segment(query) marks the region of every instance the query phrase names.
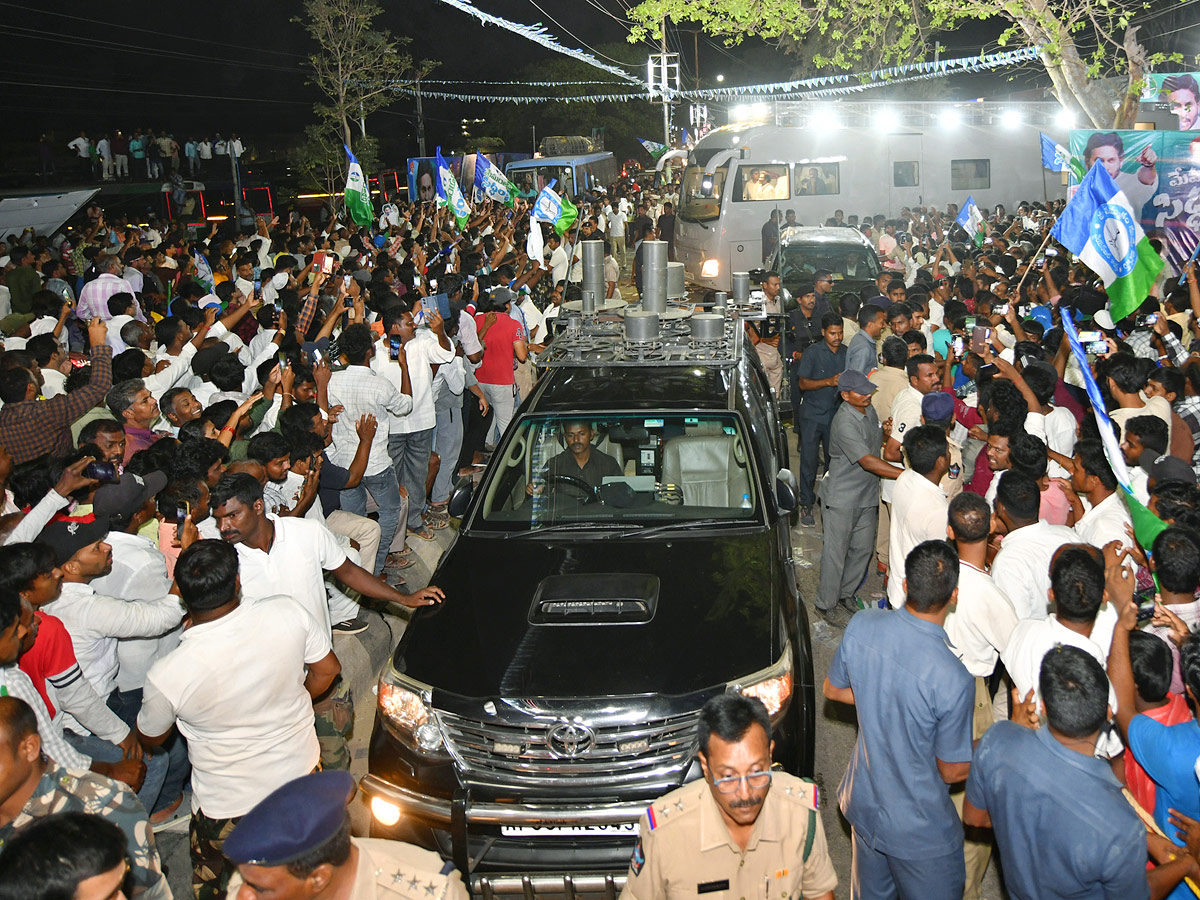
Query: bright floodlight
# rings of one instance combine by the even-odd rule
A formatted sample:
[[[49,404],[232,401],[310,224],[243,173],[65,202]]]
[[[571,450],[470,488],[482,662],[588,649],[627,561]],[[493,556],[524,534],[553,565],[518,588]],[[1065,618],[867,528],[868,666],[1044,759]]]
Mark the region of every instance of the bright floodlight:
[[[888,110],[883,110],[876,115],[875,122],[875,129],[881,133],[890,133],[896,129],[898,125],[898,120],[896,114]]]
[[[767,114],[768,108],[766,104],[762,103],[754,104],[742,104],[734,107],[731,111],[731,121],[735,123],[742,122],[763,117]]]
[[[813,113],[810,120],[811,126],[823,130],[833,130],[841,127],[841,122],[839,117],[835,111],[825,108],[818,108]]]
[[[1056,117],[1056,124],[1061,128],[1067,130],[1074,128],[1075,122],[1074,112],[1064,109],[1059,111]]]
[[[1009,129],[1015,128],[1020,125],[1022,118],[1021,111],[1014,109],[1008,109],[1001,113],[1001,123],[1002,127]]]
[[[938,118],[941,126],[945,128],[954,128],[961,124],[961,113],[956,109],[951,108],[941,112]]]

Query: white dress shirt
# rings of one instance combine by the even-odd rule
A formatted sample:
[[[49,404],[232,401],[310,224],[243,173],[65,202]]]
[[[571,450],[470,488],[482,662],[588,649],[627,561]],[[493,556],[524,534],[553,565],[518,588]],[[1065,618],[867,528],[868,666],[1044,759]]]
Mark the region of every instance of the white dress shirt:
[[[919,544],[928,540],[945,540],[948,517],[948,502],[941,487],[908,468],[897,478],[892,501],[891,520],[889,539],[889,569],[887,590],[889,603],[897,610],[905,604],[904,584],[906,556]]]
[[[995,669],[997,660],[1007,647],[1011,636],[1018,623],[1016,613],[1011,603],[987,573],[966,562],[960,562],[957,602],[947,617],[944,626],[954,651],[970,674],[977,677],[989,677]]]
[[[1045,619],[1048,612],[1048,593],[1050,586],[1050,561],[1063,544],[1078,543],[1080,538],[1073,529],[1040,521],[1033,524],[1019,528],[1005,536],[991,567],[991,575],[995,584],[1012,603],[1019,619]]]
[[[1075,530],[1081,541],[1102,549],[1109,542],[1118,541],[1125,547],[1130,546],[1130,540],[1125,530],[1126,525],[1132,526],[1131,519],[1124,501],[1120,495],[1122,490],[1119,488],[1109,496],[1084,514],[1075,525]]]
[[[193,787],[192,809],[215,819],[242,816],[267,795],[285,783],[312,771],[320,757],[310,697],[304,687],[305,665],[321,661],[332,650],[329,628],[320,626],[298,602],[286,596],[271,596],[252,600],[244,597],[238,608],[217,620],[193,625],[183,635],[177,648],[154,664],[149,672],[138,724],[144,734],[163,735],[174,723],[187,740]]]
[[[44,607],[47,613],[57,616],[70,634],[80,668],[100,696],[107,697],[116,686],[119,665],[117,649],[119,638],[159,636],[178,625],[183,617],[183,608],[178,596],[166,595],[147,602],[126,600],[97,594],[90,584],[63,581],[61,595]],[[68,716],[64,724],[74,730],[83,730]]]
[[[274,525],[274,540],[268,553],[240,543],[235,545],[238,554],[243,599],[252,600],[283,594],[294,599],[319,623],[326,634],[332,633],[323,572],[339,568],[347,558],[335,535],[324,524],[305,518],[281,518],[267,514]]]
[[[96,593],[126,601],[152,601],[169,595],[171,584],[164,557],[152,540],[135,534],[111,531],[105,540],[112,546],[113,564],[110,574],[93,580],[89,585]],[[122,691],[138,690],[144,686],[145,676],[154,660],[168,652],[177,644],[182,624],[155,636],[120,639],[117,644],[118,668],[116,688]]]
[[[902,445],[904,436],[908,430],[921,425],[921,408],[924,395],[909,383],[894,396],[888,416],[892,419],[892,430],[891,437]],[[881,479],[881,500],[892,503],[897,479]]]
[[[393,465],[387,449],[391,421],[407,415],[413,408],[412,397],[402,393],[389,379],[380,375],[372,368],[355,365],[333,373],[327,386],[330,405],[340,405],[345,408],[332,428],[332,443],[325,453],[330,461],[343,468],[348,468],[357,451],[359,440],[356,428],[361,416],[369,413],[375,416],[378,426],[372,442],[365,475],[376,475]]]
[[[433,365],[442,365],[451,362],[455,356],[453,343],[448,350],[442,347],[436,335],[428,328],[420,327],[413,338],[404,347],[411,392],[411,410],[405,414],[392,416],[389,426],[389,434],[409,434],[432,429],[436,423],[436,414],[432,392]],[[376,354],[370,368],[392,383],[398,394],[401,390],[402,376],[397,361],[391,359],[387,336],[375,345]]]
[[[1071,412],[1064,407],[1055,407],[1049,414],[1035,413],[1028,413],[1025,422],[1025,430],[1030,434],[1041,438],[1048,448],[1067,457],[1072,457],[1077,439],[1076,429],[1077,423]],[[1055,461],[1048,460],[1048,473],[1050,477],[1070,478],[1070,473]]]
[[[43,753],[62,766],[73,769],[89,770],[92,759],[76,750],[63,738],[61,716],[56,717],[57,721],[52,722],[45,703],[28,676],[14,664],[0,668],[0,686],[5,694],[25,701],[34,712],[41,741]]]
[[[43,383],[41,391],[41,396],[47,400],[66,393],[65,388],[66,376],[61,372],[55,369],[49,368],[42,368],[41,371],[43,379]]]

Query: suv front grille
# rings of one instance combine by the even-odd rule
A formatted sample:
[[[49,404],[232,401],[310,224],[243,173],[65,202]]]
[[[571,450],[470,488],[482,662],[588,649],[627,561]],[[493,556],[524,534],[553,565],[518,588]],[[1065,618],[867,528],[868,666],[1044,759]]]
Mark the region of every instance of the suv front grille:
[[[558,784],[576,787],[598,786],[615,787],[659,786],[674,782],[695,756],[697,713],[692,713],[629,724],[589,726],[595,740],[574,756],[564,755],[562,742],[551,747],[551,730],[568,722],[564,719],[532,719],[525,723],[478,721],[440,710],[436,712],[450,753],[472,778],[492,784],[533,788]]]

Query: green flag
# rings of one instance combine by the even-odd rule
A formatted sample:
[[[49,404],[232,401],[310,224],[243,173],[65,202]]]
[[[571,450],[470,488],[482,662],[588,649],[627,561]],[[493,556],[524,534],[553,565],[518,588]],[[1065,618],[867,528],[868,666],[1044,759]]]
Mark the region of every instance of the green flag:
[[[554,225],[554,229],[560,236],[566,233],[574,223],[578,217],[578,210],[571,202],[568,196],[564,193],[561,198],[561,213]]]
[[[353,222],[358,225],[370,225],[374,219],[372,205],[369,190],[361,166],[347,145],[343,145],[349,159],[349,167],[344,196],[344,201],[347,213]]]

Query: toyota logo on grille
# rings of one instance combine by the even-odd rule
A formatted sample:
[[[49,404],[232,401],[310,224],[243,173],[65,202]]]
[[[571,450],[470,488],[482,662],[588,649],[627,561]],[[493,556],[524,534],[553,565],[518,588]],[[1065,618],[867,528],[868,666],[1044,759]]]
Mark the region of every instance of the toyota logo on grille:
[[[561,758],[573,758],[586,755],[591,752],[595,744],[595,733],[588,726],[572,722],[563,722],[551,728],[547,735],[547,744],[554,755]]]

